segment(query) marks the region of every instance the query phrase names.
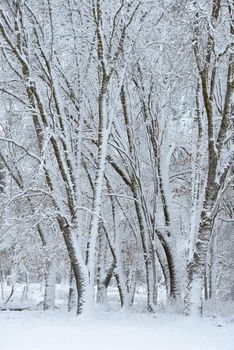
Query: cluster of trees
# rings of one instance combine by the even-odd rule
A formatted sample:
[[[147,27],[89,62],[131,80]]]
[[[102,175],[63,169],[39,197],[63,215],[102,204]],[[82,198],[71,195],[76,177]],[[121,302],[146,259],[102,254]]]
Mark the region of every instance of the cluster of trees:
[[[62,271],[69,271],[69,311],[76,306],[78,314],[91,310],[96,302],[105,303],[108,286],[112,283],[117,287],[122,308],[132,307],[137,284],[145,285],[147,310],[154,313],[156,307],[158,286],[164,286],[169,302],[184,301],[185,314],[202,313],[203,299],[233,296],[234,279],[229,277],[233,266],[234,192],[234,110],[233,105],[234,35],[234,5],[232,0],[191,1],[161,0],[3,0],[0,6],[0,145],[1,218],[0,243],[1,275],[13,269],[15,278],[45,278],[45,310],[54,306],[56,276]]]

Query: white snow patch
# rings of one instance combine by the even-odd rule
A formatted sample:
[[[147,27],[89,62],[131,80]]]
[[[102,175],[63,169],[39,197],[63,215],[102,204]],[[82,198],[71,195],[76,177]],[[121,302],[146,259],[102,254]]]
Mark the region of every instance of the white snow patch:
[[[222,321],[221,324],[207,319],[189,319],[179,315],[171,314],[163,314],[159,313],[154,316],[136,313],[128,314],[120,312],[115,313],[101,312],[97,312],[94,318],[75,317],[67,313],[57,311],[51,312],[36,312],[32,311],[14,312],[0,312],[0,350],[62,350],[66,349],[73,350],[96,350],[103,349],[140,350],[144,349],[171,350],[234,350],[234,322],[230,322]]]

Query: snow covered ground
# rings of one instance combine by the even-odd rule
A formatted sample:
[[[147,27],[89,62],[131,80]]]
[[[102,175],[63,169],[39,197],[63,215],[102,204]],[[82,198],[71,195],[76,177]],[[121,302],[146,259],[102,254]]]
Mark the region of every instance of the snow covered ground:
[[[234,318],[225,319],[187,319],[180,315],[160,313],[154,316],[136,313],[132,314],[125,314],[121,312],[97,312],[94,318],[76,317],[64,312],[58,311],[51,312],[33,311],[24,311],[20,312],[6,311],[0,312],[0,350],[100,350],[116,350],[148,350],[152,349],[157,350],[234,350]]]
[[[172,312],[169,307],[161,307],[155,315],[149,315],[144,312],[145,294],[140,288],[136,295],[136,306],[133,312],[126,313],[119,311],[119,303],[117,293],[114,288],[109,288],[108,301],[105,310],[100,309],[91,317],[76,317],[66,311],[68,287],[64,285],[56,285],[56,311],[41,311],[44,291],[43,286],[38,284],[31,284],[25,301],[23,297],[23,285],[17,284],[12,298],[6,305],[0,300],[0,308],[29,307],[34,311],[0,311],[0,350],[117,350],[152,350],[234,350],[234,303],[224,304],[208,305],[206,314],[210,316],[203,319],[189,319]],[[4,286],[5,298],[10,294],[11,286]],[[160,299],[163,306],[163,291],[160,291]]]

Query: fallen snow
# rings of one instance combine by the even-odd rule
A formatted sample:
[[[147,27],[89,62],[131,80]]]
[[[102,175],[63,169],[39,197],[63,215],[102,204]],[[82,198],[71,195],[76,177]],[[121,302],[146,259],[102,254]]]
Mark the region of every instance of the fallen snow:
[[[154,316],[136,313],[132,314],[125,314],[121,312],[98,312],[93,318],[76,317],[64,312],[58,311],[52,312],[30,311],[17,312],[9,311],[2,311],[0,314],[0,350],[99,350],[116,350],[139,350],[199,350],[234,350],[234,318],[229,320],[219,319],[188,319],[180,315],[160,313]]]

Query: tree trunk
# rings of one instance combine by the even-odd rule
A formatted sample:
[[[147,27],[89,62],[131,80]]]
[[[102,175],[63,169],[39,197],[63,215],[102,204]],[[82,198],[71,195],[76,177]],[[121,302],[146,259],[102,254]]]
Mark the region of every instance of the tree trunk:
[[[49,310],[54,308],[55,304],[55,295],[56,275],[56,259],[51,258],[53,260],[46,262],[45,282],[45,289],[44,298],[43,309],[45,310]]]
[[[1,293],[1,297],[2,301],[3,301],[5,297],[4,296],[4,275],[2,267],[2,264],[0,260],[0,277]]]
[[[195,248],[191,262],[188,265],[187,273],[188,273],[187,285],[185,301],[185,315],[197,315],[201,316],[203,311],[203,293],[204,281],[206,269],[206,261],[210,238],[212,233],[212,220],[209,216],[209,212],[203,211],[201,215],[201,220],[196,243]]]
[[[75,310],[76,310],[77,304],[77,291],[75,278],[74,273],[72,266],[71,265],[70,275],[69,286],[68,303],[68,310],[69,312]]]
[[[65,221],[63,219],[59,219],[60,228],[63,234],[64,240],[66,245],[70,260],[74,274],[76,285],[78,295],[77,298],[77,315],[81,314],[82,312],[86,310],[87,297],[88,277],[87,267],[85,266],[84,261],[82,254],[78,245],[77,238],[75,234]]]

